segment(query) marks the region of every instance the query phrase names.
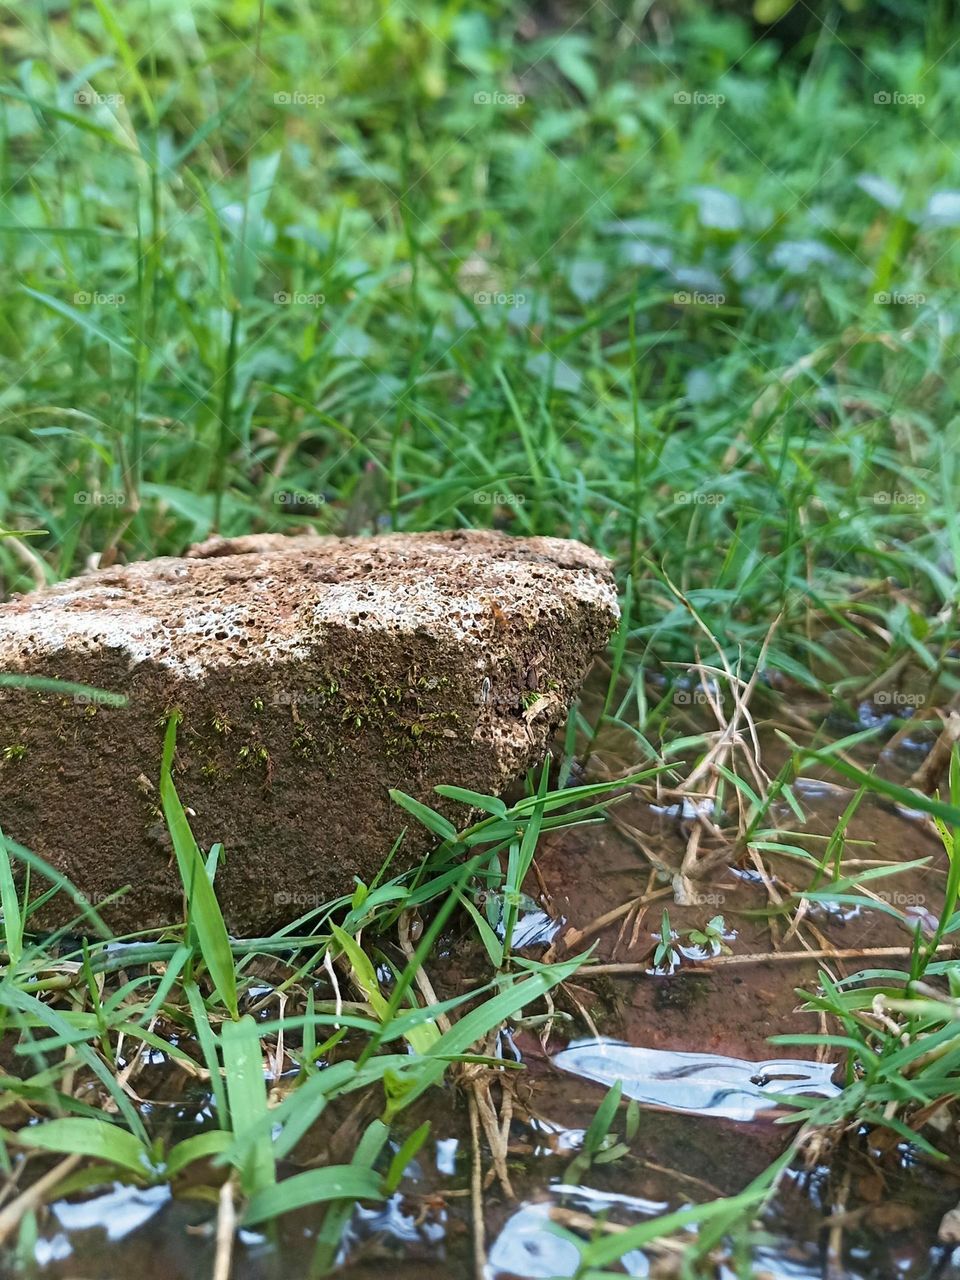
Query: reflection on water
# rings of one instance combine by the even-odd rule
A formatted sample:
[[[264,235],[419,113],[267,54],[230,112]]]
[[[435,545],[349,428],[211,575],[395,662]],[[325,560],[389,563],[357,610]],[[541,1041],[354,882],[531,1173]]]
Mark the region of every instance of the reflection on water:
[[[547,1280],[555,1276],[566,1277],[574,1274],[579,1263],[580,1251],[575,1244],[562,1238],[551,1228],[549,1203],[538,1203],[523,1206],[511,1216],[488,1252],[485,1280],[495,1280],[504,1275],[521,1275],[527,1280]]]
[[[505,1280],[509,1277],[521,1277],[525,1280],[559,1280],[576,1275],[582,1253],[577,1244],[561,1235],[551,1221],[551,1202],[525,1204],[510,1217],[489,1251],[485,1271],[485,1280]],[[625,1254],[621,1262],[625,1274],[632,1276],[648,1276],[649,1264],[645,1255],[637,1250]]]
[[[514,926],[512,938],[512,948],[520,949],[541,945],[549,945],[566,923],[563,917],[556,919],[541,910],[523,914]]]
[[[559,1206],[596,1216],[615,1210],[629,1221],[641,1221],[665,1213],[670,1205],[665,1201],[655,1201],[613,1191],[600,1191],[584,1186],[553,1185],[548,1192],[551,1198],[524,1204],[509,1218],[489,1251],[485,1280],[503,1280],[507,1277],[521,1277],[525,1280],[542,1280],[547,1277],[567,1277],[576,1275],[582,1252],[576,1243],[562,1235],[551,1220],[551,1212]],[[649,1259],[645,1253],[634,1249],[625,1254],[622,1265],[627,1276],[647,1276],[650,1272]]]
[[[448,1176],[453,1176],[456,1171],[456,1158],[459,1145],[458,1138],[437,1139],[436,1144],[436,1168],[439,1173]]]
[[[751,1122],[778,1106],[776,1095],[833,1095],[840,1091],[832,1081],[833,1065],[803,1060],[774,1060],[755,1062],[717,1055],[642,1048],[611,1040],[591,1039],[579,1041],[553,1056],[552,1062],[560,1069],[609,1086],[620,1080],[624,1095],[642,1103],[680,1112]]]
[[[545,1156],[553,1154],[571,1153],[579,1150],[582,1146],[585,1130],[568,1127],[545,1117],[532,1117],[528,1122],[528,1128],[536,1139],[542,1135],[543,1141],[535,1141],[533,1147],[533,1156]]]
[[[668,1201],[656,1201],[618,1192],[606,1190],[602,1191],[586,1186],[569,1186],[561,1184],[551,1188],[555,1193],[565,1195],[569,1204],[573,1207],[598,1213],[605,1212],[615,1207],[625,1209],[645,1217],[651,1217],[666,1213],[669,1207]]]
[[[345,1264],[364,1242],[387,1238],[395,1245],[406,1246],[405,1251],[441,1256],[446,1232],[447,1211],[443,1208],[436,1208],[429,1214],[416,1213],[403,1193],[397,1192],[384,1203],[373,1206],[357,1204],[342,1238],[338,1261],[341,1265]]]
[[[141,1189],[115,1183],[112,1189],[105,1194],[74,1202],[62,1200],[52,1205],[52,1213],[60,1230],[48,1237],[37,1241],[35,1253],[36,1261],[41,1266],[68,1258],[72,1250],[70,1234],[94,1230],[102,1231],[109,1242],[119,1241],[140,1228],[169,1201],[171,1194],[169,1186],[163,1186]]]
[[[164,1185],[143,1189],[117,1184],[106,1194],[78,1202],[60,1201],[53,1206],[54,1215],[65,1230],[73,1232],[98,1228],[104,1231],[110,1241],[118,1240],[139,1228],[170,1199],[170,1188]]]

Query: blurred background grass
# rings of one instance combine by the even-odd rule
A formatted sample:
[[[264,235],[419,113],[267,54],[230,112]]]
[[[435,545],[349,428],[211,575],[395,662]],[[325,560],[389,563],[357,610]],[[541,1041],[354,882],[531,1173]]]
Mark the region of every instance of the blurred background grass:
[[[952,642],[960,543],[955,393],[960,162],[950,121],[960,89],[955,22],[948,4],[722,4],[367,3],[141,0],[46,3],[8,8],[0,23],[5,57],[0,234],[7,270],[0,301],[0,527],[0,588],[18,590],[98,564],[176,552],[207,533],[310,528],[337,534],[477,525],[582,538],[615,557],[622,578],[634,574],[630,637],[651,660],[691,656],[690,615],[662,585],[669,578],[731,650],[757,650],[775,614],[784,615],[767,664],[809,684],[841,669],[818,641],[824,621],[940,668]]]

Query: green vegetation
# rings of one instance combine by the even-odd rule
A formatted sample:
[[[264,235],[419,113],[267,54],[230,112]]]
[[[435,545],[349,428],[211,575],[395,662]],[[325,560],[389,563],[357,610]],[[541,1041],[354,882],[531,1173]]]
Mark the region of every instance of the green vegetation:
[[[570,786],[611,737],[629,744],[636,787],[661,781],[694,829],[708,811],[730,857],[799,876],[768,905],[771,922],[799,931],[811,907],[878,911],[904,927],[905,960],[862,969],[803,997],[830,1029],[798,1037],[843,1057],[847,1088],[835,1099],[794,1101],[789,1148],[741,1193],[584,1242],[579,1276],[607,1275],[625,1253],[699,1223],[683,1259],[690,1275],[723,1244],[735,1260],[783,1171],[815,1132],[881,1127],[940,1161],[947,1147],[922,1121],[960,1091],[960,984],[951,942],[960,924],[960,768],[955,745],[921,785],[873,768],[881,737],[915,729],[937,739],[958,699],[960,416],[956,413],[960,180],[951,124],[960,85],[949,6],[758,3],[753,20],[727,5],[562,6],[257,3],[253,0],[36,0],[1,19],[9,74],[0,87],[0,240],[8,267],[0,302],[0,588],[4,595],[100,565],[179,551],[207,534],[300,529],[348,533],[478,526],[580,538],[613,557],[623,589],[624,623],[609,655],[607,691],[572,714],[561,758],[515,804],[441,788],[486,814],[464,834],[408,795],[393,798],[437,836],[437,850],[417,873],[354,886],[270,939],[229,939],[215,897],[218,848],[199,850],[173,783],[174,721],[158,768],[162,808],[186,894],[183,928],[116,947],[98,913],[37,855],[0,838],[0,888],[5,944],[0,984],[2,1172],[13,1175],[24,1150],[58,1154],[57,1197],[114,1179],[141,1186],[190,1181],[224,1224],[264,1225],[303,1205],[325,1204],[311,1273],[329,1272],[354,1202],[392,1196],[428,1134],[404,1115],[453,1078],[506,1186],[507,1149],[477,1070],[504,1063],[495,1038],[506,1023],[572,1018],[549,994],[597,965],[586,953],[538,964],[514,944],[536,852],[547,832],[600,818],[624,777]],[[878,889],[924,863],[887,848],[866,868],[849,829],[868,794],[925,814],[943,839],[937,906],[926,926]],[[149,1050],[183,1066],[211,1095],[209,1124],[190,1138],[156,1131],[128,1092],[130,1062]],[[345,1157],[285,1176],[284,1163],[325,1113],[356,1094],[378,1098]],[[578,1179],[625,1159],[638,1123],[611,1091],[572,1164]],[[728,962],[727,921],[711,905],[692,930],[670,925],[671,898],[645,964],[684,968],[681,938]],[[481,961],[456,999],[433,999],[432,951],[450,920],[466,921]],[[806,767],[850,783],[849,807],[828,837],[810,835],[795,782]],[[12,1182],[0,1214],[0,1243],[28,1267],[40,1204]],[[77,924],[52,938],[32,935],[22,869],[32,892],[75,894]],[[710,884],[709,858],[691,836],[680,867],[652,865],[681,906]],[[753,718],[763,716],[780,751],[772,777],[760,765]],[[269,1082],[281,1041],[296,1061],[296,1079]],[[270,762],[257,744],[236,748],[236,765],[261,772]],[[15,769],[25,747],[4,741],[0,769]],[[113,695],[48,682],[46,687],[108,703]]]
[[[880,43],[852,49],[815,25],[815,45],[777,64],[775,46],[721,10],[676,22],[666,45],[600,6],[571,28],[542,20],[532,38],[518,35],[512,8],[316,11],[314,6],[188,6],[181,12],[136,1],[117,11],[97,3],[74,24],[29,8],[7,31],[20,67],[3,92],[8,181],[0,225],[13,285],[0,302],[6,379],[0,520],[8,529],[48,529],[30,544],[48,578],[71,573],[88,558],[176,552],[217,525],[227,534],[312,524],[333,532],[497,523],[519,533],[570,534],[608,551],[637,576],[632,637],[652,657],[690,656],[689,621],[662,581],[681,587],[729,648],[757,646],[775,614],[784,612],[767,665],[810,683],[820,621],[859,606],[853,628],[884,620],[893,658],[919,644],[933,668],[949,643],[958,491],[953,345],[958,173],[947,131],[957,72],[937,51],[938,27],[894,59]],[[39,570],[0,539],[7,587],[24,588]]]
[[[60,1181],[59,1194],[117,1177],[145,1186],[178,1180],[196,1162],[228,1166],[227,1188],[245,1199],[244,1223],[255,1224],[308,1205],[390,1196],[431,1128],[426,1122],[402,1145],[382,1178],[373,1168],[399,1116],[459,1063],[497,1065],[497,1059],[471,1051],[475,1045],[577,971],[582,955],[552,966],[510,956],[507,942],[490,981],[451,1000],[421,1006],[414,997],[444,925],[476,877],[497,883],[500,851],[517,867],[531,855],[540,832],[594,819],[614,783],[547,792],[546,786],[509,808],[493,797],[475,797],[491,814],[459,834],[438,814],[399,792],[396,798],[444,836],[429,875],[357,885],[352,897],[328,904],[274,938],[235,942],[227,934],[214,891],[219,845],[203,860],[171,778],[177,720],[168,725],[159,789],[184,889],[187,919],[179,942],[130,940],[120,953],[90,907],[55,937],[29,938],[29,916],[37,907],[18,894],[7,844],[0,833],[0,883],[6,963],[0,985],[2,1032],[12,1038],[23,1073],[5,1079],[6,1101],[43,1109],[54,1117],[35,1125],[0,1132],[0,1159],[8,1175],[13,1169],[12,1147],[90,1157],[96,1163]],[[203,1054],[216,1125],[169,1145],[150,1132],[120,1082],[129,1075],[119,1048],[125,1039],[197,1071],[182,1043],[184,1027]],[[336,1098],[373,1087],[382,1089],[383,1115],[369,1124],[349,1165],[310,1170],[277,1182],[277,1167]],[[393,970],[389,998],[359,937],[377,934],[433,903],[439,904],[403,971]],[[263,1054],[283,1036],[299,1039],[299,1073],[280,1105],[267,1106]],[[267,1020],[250,1016],[265,1003],[253,997],[258,963],[275,955],[285,975],[271,990],[293,1000],[306,990],[304,1013]],[[93,1074],[109,1102],[101,1112],[57,1084],[76,1064]],[[322,962],[333,979],[337,1000],[318,1005],[308,979]],[[364,999],[344,1004],[332,964],[337,959]],[[349,1035],[362,1048],[333,1067],[321,1060]],[[26,1195],[10,1225],[32,1216],[33,1203]],[[66,941],[83,930],[94,936],[74,951]],[[57,890],[70,888],[41,864],[39,871]],[[317,1243],[320,1255],[326,1252],[333,1215]]]

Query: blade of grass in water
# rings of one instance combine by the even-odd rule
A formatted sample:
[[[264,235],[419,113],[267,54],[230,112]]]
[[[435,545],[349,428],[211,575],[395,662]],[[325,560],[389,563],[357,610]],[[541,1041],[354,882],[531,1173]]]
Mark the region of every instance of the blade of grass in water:
[[[267,1100],[263,1072],[263,1056],[258,1028],[253,1018],[248,1015],[235,1022],[228,1022],[223,1026],[221,1038],[231,1129],[239,1141],[267,1115]],[[270,1186],[277,1181],[270,1134],[268,1130],[256,1138],[240,1168],[240,1184],[246,1195],[252,1196]]]

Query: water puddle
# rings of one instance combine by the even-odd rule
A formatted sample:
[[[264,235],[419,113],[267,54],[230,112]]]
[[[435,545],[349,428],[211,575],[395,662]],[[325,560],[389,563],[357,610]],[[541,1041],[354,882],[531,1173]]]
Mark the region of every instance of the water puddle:
[[[112,1245],[138,1232],[168,1204],[171,1198],[170,1187],[163,1186],[141,1189],[116,1183],[109,1192],[78,1201],[60,1200],[51,1206],[52,1223],[47,1235],[36,1243],[35,1258],[40,1267],[69,1259],[76,1249],[82,1248],[83,1237],[93,1238],[94,1248],[101,1240]]]
[[[438,1205],[428,1212],[423,1212],[403,1194],[397,1192],[385,1204],[374,1207],[358,1205],[344,1234],[338,1261],[342,1266],[367,1242],[388,1239],[408,1252],[434,1253],[445,1239],[447,1214],[445,1207]]]
[[[555,1203],[547,1201],[524,1205],[511,1216],[490,1249],[484,1274],[485,1280],[560,1280],[576,1275],[582,1252],[575,1243],[563,1237],[554,1225]],[[649,1275],[649,1261],[644,1253],[633,1251],[625,1254],[620,1263],[626,1275],[645,1276]],[[597,1206],[590,1206],[595,1213]]]
[[[555,919],[542,910],[522,914],[514,926],[512,938],[512,947],[517,950],[536,946],[547,946],[563,928],[566,922],[563,917]]]
[[[609,1040],[577,1041],[553,1056],[552,1062],[559,1069],[608,1086],[621,1082],[624,1095],[646,1105],[682,1113],[749,1122],[783,1109],[783,1094],[831,1096],[840,1091],[833,1081],[833,1065],[801,1060],[779,1059],[756,1062],[710,1054],[644,1048]]]
[[[812,767],[792,784],[804,821],[784,803],[771,807],[762,857],[726,856],[729,805],[672,790],[628,797],[614,809],[617,822],[578,827],[544,840],[513,928],[512,950],[547,949],[559,958],[593,948],[590,963],[609,967],[604,977],[579,974],[555,994],[552,1012],[505,1025],[488,1050],[515,1066],[508,1150],[513,1199],[499,1187],[483,1149],[485,1280],[545,1280],[576,1275],[583,1240],[741,1190],[782,1154],[791,1130],[768,1122],[790,1111],[789,1096],[831,1097],[838,1092],[833,1064],[768,1056],[770,1035],[818,1030],[817,1018],[797,1011],[818,986],[822,961],[805,958],[800,948],[843,949],[844,958],[825,961],[838,982],[864,967],[857,949],[909,951],[917,921],[928,930],[942,903],[946,860],[926,815],[866,797],[849,825],[843,871],[927,858],[927,865],[866,884],[899,917],[865,902],[806,905],[803,942],[790,927],[805,888],[826,886],[835,869],[823,852],[855,791]],[[926,1280],[960,1276],[936,1236],[941,1215],[960,1199],[960,1183],[894,1151],[881,1167],[875,1154],[848,1152],[827,1164],[789,1170],[744,1251],[746,1272],[719,1262],[716,1275],[761,1274],[793,1280],[848,1276],[863,1280]],[[337,1266],[352,1280],[382,1280],[385,1267],[400,1280],[441,1280],[474,1274],[471,1178],[473,1146],[467,1108],[452,1088],[434,1092],[394,1135],[397,1144],[426,1119],[431,1135],[389,1200],[356,1206],[343,1233]],[[39,1214],[33,1273],[41,1280],[98,1280],[135,1272],[140,1280],[187,1280],[214,1273],[216,1198],[196,1196],[194,1187],[135,1189],[115,1184],[102,1193],[75,1192]],[[325,1209],[316,1206],[286,1215],[265,1232],[239,1232],[231,1280],[278,1280],[309,1276]],[[150,1046],[142,1048],[135,1081],[151,1126],[192,1132],[212,1117],[203,1086]],[[358,1101],[360,1116],[332,1108],[292,1155],[286,1174],[351,1157],[356,1132],[382,1108],[382,1093]],[[586,1136],[606,1089],[619,1079],[626,1097],[651,1110],[615,1160],[583,1166]],[[440,1000],[458,996],[489,971],[474,927],[464,921],[446,933],[427,967]],[[672,893],[673,876],[699,823],[710,868],[680,906]],[[636,741],[616,733],[594,745],[599,765],[624,772],[636,764]],[[643,1277],[675,1267],[677,1256],[653,1247],[625,1254],[620,1272]],[[502,900],[478,897],[477,905],[501,939],[505,930]],[[269,1002],[273,974],[257,981],[250,1000]],[[888,717],[861,708],[860,722],[889,731]],[[869,768],[884,754],[880,736],[859,759]],[[654,955],[667,927],[671,959],[655,968]],[[765,761],[771,774],[783,763],[775,741]],[[625,1136],[624,1107],[611,1126],[616,1141]],[[683,715],[705,714],[702,702],[692,698]],[[840,1240],[838,1257],[825,1260],[831,1238]],[[378,972],[386,985],[394,976],[385,961]],[[183,1036],[182,1047],[199,1060],[197,1049]]]
[[[510,1217],[489,1251],[484,1280],[501,1280],[505,1277],[522,1276],[526,1280],[548,1280],[552,1277],[566,1277],[574,1274],[579,1263],[580,1250],[551,1229],[550,1203],[544,1202],[523,1206]]]

